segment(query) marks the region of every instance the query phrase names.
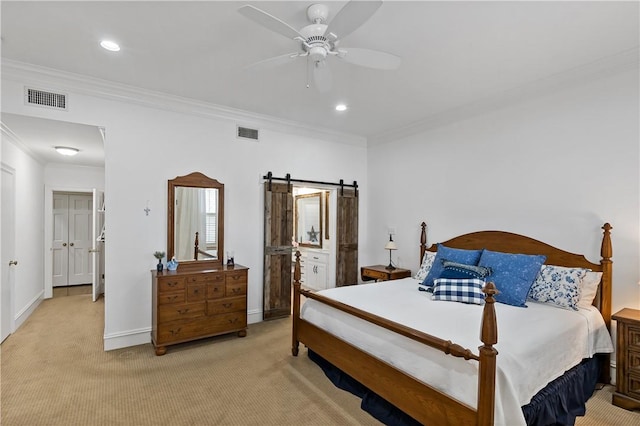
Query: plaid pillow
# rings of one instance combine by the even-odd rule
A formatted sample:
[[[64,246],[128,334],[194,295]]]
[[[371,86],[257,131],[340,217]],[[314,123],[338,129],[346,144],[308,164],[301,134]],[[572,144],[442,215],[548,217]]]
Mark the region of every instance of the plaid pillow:
[[[482,279],[456,279],[438,278],[434,280],[433,300],[453,301],[471,304],[484,304],[485,294],[481,291],[485,283]]]

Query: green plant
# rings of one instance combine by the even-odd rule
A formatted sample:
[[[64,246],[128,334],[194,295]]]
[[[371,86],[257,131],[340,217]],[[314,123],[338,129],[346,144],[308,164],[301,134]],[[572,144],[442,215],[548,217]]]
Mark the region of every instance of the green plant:
[[[159,251],[155,251],[153,255],[159,260],[162,260],[165,256],[165,252]]]

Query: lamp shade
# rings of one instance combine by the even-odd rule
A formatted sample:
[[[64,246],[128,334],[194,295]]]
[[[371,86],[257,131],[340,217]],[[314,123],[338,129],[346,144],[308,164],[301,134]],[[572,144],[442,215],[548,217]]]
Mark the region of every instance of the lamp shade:
[[[385,246],[384,249],[387,250],[396,250],[397,248],[397,247],[394,241],[388,241]]]

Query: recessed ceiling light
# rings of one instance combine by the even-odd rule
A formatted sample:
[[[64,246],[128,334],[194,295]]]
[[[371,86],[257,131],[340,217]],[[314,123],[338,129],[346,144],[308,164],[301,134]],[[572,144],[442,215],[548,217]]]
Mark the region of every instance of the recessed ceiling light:
[[[341,111],[339,112],[345,111],[347,110],[347,106],[344,104],[339,104],[335,106],[336,111]]]
[[[100,44],[103,48],[107,50],[116,52],[120,50],[120,46],[116,43],[112,41],[106,40],[104,40],[100,42]]]
[[[70,147],[59,146],[55,146],[55,150],[62,155],[68,156],[72,156],[76,155],[79,151],[78,149]]]

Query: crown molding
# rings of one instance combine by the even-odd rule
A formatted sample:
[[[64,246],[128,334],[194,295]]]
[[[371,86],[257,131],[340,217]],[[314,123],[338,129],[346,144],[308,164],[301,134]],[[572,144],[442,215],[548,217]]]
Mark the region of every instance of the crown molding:
[[[595,61],[501,92],[477,101],[431,115],[422,120],[368,137],[368,146],[392,142],[450,124],[500,109],[513,104],[563,90],[615,74],[639,68],[640,60],[640,47],[635,47],[607,57],[601,58]]]
[[[295,133],[307,137],[324,139],[346,144],[366,147],[367,142],[366,137],[334,131],[330,129],[309,126],[299,122],[281,119],[274,117],[197,100],[145,89],[78,74],[7,59],[2,59],[2,79],[10,80],[45,87],[60,89],[90,96],[174,112],[209,118],[229,120],[244,126],[255,127],[263,130],[267,129],[284,133]]]
[[[24,143],[5,123],[0,121],[0,132],[2,135],[2,139],[12,144],[29,156],[42,166],[44,166],[46,162],[44,158],[39,155]]]

